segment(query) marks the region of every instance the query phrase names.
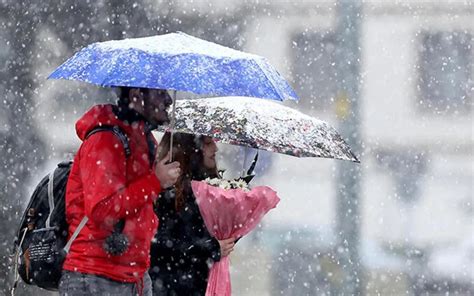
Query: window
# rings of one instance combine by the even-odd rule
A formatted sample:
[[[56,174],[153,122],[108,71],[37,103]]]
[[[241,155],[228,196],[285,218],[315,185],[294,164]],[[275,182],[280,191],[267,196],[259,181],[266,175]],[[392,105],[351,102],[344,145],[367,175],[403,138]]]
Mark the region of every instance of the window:
[[[419,51],[420,64],[418,81],[419,103],[420,109],[434,111],[438,113],[465,113],[470,112],[472,107],[473,87],[473,51],[472,49],[473,39],[471,34],[464,32],[423,32],[421,35],[421,45]]]
[[[325,33],[319,32],[304,32],[293,35],[292,59],[293,65],[293,85],[297,93],[301,99],[301,104],[305,107],[320,109],[327,109],[331,107],[337,91],[337,76],[335,56],[336,44],[336,35],[332,32]]]

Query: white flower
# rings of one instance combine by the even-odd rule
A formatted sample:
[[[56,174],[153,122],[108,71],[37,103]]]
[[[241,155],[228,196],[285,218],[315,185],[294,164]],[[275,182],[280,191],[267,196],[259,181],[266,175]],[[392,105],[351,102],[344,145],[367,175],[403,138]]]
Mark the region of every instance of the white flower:
[[[218,186],[219,187],[225,189],[231,189],[231,185],[229,181],[224,179],[223,178]]]
[[[234,180],[233,183],[233,187],[236,188],[241,189],[245,191],[248,191],[249,189],[248,184],[242,179],[237,179],[239,180]]]
[[[211,178],[213,179],[207,178],[205,181],[209,184],[215,186],[219,186],[219,185],[221,181],[220,179],[216,178]]]
[[[240,189],[245,191],[249,191],[249,187],[247,183],[242,179],[234,180],[230,180],[215,178],[209,178],[209,177],[204,180],[208,185],[219,187],[227,190],[230,189]]]

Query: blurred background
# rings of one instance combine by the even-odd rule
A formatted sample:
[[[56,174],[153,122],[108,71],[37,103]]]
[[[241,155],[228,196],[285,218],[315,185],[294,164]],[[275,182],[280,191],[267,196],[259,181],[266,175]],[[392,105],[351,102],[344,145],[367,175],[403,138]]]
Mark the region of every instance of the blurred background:
[[[0,295],[6,295],[13,281],[12,270],[13,239],[19,219],[36,183],[61,160],[72,157],[80,144],[75,134],[74,123],[92,104],[115,101],[115,90],[69,81],[47,81],[46,77],[77,50],[93,42],[146,36],[180,31],[237,49],[266,57],[292,85],[301,99],[298,103],[284,102],[289,106],[328,122],[342,134],[361,160],[361,164],[318,158],[305,159],[260,152],[254,185],[269,185],[277,191],[281,199],[279,205],[268,214],[258,228],[239,242],[231,258],[232,295],[474,295],[473,117],[474,75],[474,4],[470,1],[259,1],[201,0],[85,1],[62,0],[52,3],[18,0],[0,0],[0,91],[2,95],[0,113],[0,257]],[[255,155],[255,150],[220,145],[219,162],[228,177],[238,176]],[[17,295],[49,295],[54,294],[22,285]]]

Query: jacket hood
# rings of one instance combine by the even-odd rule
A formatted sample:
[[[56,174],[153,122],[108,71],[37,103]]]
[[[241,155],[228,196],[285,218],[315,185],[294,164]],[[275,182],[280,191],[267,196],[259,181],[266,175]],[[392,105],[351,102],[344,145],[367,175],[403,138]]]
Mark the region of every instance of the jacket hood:
[[[76,132],[79,138],[84,141],[88,133],[93,129],[98,126],[118,126],[124,129],[124,121],[120,120],[114,109],[116,106],[109,104],[103,104],[94,106],[85,113],[76,123]]]

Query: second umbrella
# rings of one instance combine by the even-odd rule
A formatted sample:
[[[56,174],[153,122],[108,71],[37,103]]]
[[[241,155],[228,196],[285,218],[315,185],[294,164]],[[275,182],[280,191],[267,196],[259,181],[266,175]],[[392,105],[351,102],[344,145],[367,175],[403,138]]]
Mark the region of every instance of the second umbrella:
[[[325,122],[312,117],[273,101],[242,97],[211,98],[192,100],[177,100],[176,105],[176,122],[173,131],[210,136],[223,143],[245,146],[285,154],[300,157],[317,157],[332,158],[360,162],[351,151],[349,147],[335,129]]]

